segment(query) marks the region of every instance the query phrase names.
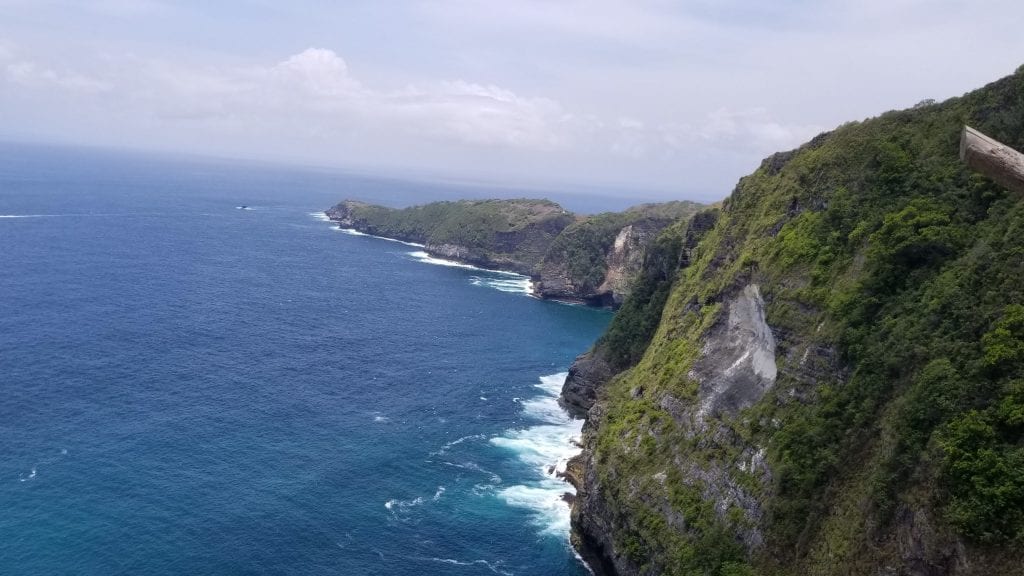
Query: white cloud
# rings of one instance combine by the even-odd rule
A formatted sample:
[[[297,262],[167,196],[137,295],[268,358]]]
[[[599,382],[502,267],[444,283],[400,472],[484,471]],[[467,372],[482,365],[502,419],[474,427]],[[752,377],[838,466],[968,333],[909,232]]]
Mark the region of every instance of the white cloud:
[[[526,95],[501,85],[465,80],[428,80],[388,88],[357,76],[342,56],[329,49],[313,47],[263,65],[205,62],[201,64],[105,54],[105,67],[93,66],[94,76],[63,71],[20,58],[10,50],[0,50],[0,79],[25,90],[58,87],[69,94],[64,110],[86,109],[96,126],[116,117],[121,137],[144,142],[179,143],[224,155],[258,155],[318,162],[360,163],[456,170],[526,172],[543,165],[551,174],[561,170],[587,178],[625,180],[638,173],[656,182],[685,170],[688,183],[724,190],[729,184],[710,184],[727,168],[735,172],[776,150],[794,147],[820,131],[817,126],[787,123],[763,107],[719,107],[705,113],[692,103],[681,102],[680,114],[659,118],[646,112],[639,97],[618,114],[599,114],[571,109],[556,99],[539,95]]]
[[[570,136],[567,131],[572,119],[557,102],[549,99],[524,97],[504,88],[492,85],[483,85],[459,80],[409,86],[392,94],[382,95],[377,112],[380,116],[398,119],[411,131],[432,138],[452,137],[467,144],[531,149],[543,151],[560,148],[569,144]]]
[[[109,91],[113,88],[109,83],[87,76],[75,73],[59,72],[52,69],[40,66],[30,61],[14,59],[10,54],[0,54],[0,59],[9,60],[4,69],[5,76],[8,81],[27,88],[57,88],[73,92],[96,93]]]
[[[285,82],[295,82],[303,89],[316,96],[339,97],[359,95],[362,90],[360,83],[349,76],[347,62],[331,50],[318,48],[309,48],[290,57],[276,66],[271,72]]]
[[[302,126],[306,132],[313,123],[320,127],[316,132],[322,135],[332,130],[365,131],[473,146],[490,146],[534,150],[551,150],[567,145],[569,137],[565,129],[572,119],[558,103],[550,99],[525,97],[505,88],[457,80],[410,85],[396,90],[373,89],[351,75],[345,60],[330,49],[310,48],[269,67],[207,69],[192,69],[160,62],[146,63],[148,81],[138,88],[135,100],[148,100],[167,119],[209,120],[223,126],[226,118],[248,117],[254,130],[271,126],[276,131]]]
[[[743,110],[731,110],[727,108],[720,108],[707,114],[705,122],[694,133],[703,140],[714,142],[720,145],[740,146],[756,150],[772,150],[792,148],[807,140],[822,131],[822,127],[814,125],[785,125],[772,118],[765,108],[751,108]]]

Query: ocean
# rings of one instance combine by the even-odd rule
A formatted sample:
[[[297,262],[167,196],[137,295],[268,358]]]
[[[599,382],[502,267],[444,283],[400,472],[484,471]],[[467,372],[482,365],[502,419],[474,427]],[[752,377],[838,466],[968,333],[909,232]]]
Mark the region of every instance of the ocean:
[[[532,196],[536,194],[209,161],[56,148],[3,145],[0,165],[0,575],[98,574],[586,575],[568,543],[568,508],[560,496],[571,488],[549,473],[573,454],[581,424],[558,408],[556,397],[571,361],[591,345],[610,319],[610,312],[529,298],[527,279],[430,258],[420,247],[338,231],[320,212],[348,196],[394,205],[470,196]],[[568,208],[621,209],[625,201],[571,197]]]

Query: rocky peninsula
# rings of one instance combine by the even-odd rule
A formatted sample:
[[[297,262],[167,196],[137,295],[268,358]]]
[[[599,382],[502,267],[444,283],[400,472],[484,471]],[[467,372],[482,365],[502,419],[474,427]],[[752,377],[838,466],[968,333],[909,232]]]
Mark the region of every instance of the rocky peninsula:
[[[484,268],[514,272],[532,277],[535,295],[540,298],[576,302],[599,306],[619,307],[633,289],[642,265],[646,249],[665,228],[678,221],[687,219],[702,206],[690,201],[640,205],[618,213],[605,213],[588,216],[575,214],[548,200],[513,199],[508,200],[471,200],[439,202],[399,209],[346,200],[327,210],[326,215],[341,227],[365,233],[424,245],[424,250],[433,256],[450,259]]]
[[[1018,193],[971,170],[957,158],[965,123],[1015,150],[1024,150],[1024,66],[1016,74],[960,97],[843,125],[794,150],[773,155],[740,182],[720,207],[666,227],[647,248],[636,282],[599,342],[574,363],[562,393],[563,404],[586,417],[582,454],[569,464],[566,477],[578,487],[572,514],[573,542],[600,576],[708,575],[712,576],[809,575],[918,576],[1024,574],[1024,275],[1020,230],[1024,230],[1024,206]]]

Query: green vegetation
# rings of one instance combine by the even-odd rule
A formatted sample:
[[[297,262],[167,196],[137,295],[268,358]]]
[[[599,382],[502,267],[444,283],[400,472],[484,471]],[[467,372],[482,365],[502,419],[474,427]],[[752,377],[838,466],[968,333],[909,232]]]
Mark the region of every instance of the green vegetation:
[[[519,199],[445,202],[438,202],[401,209],[396,209],[350,201],[344,202],[327,213],[333,217],[346,220],[350,225],[361,231],[380,236],[425,244],[439,251],[445,246],[459,247],[464,251],[457,257],[479,265],[509,269],[529,275],[543,257],[551,243],[568,225],[575,221],[576,217],[552,201]]]
[[[681,219],[661,233],[656,240],[647,247],[642,268],[636,280],[634,289],[594,347],[606,359],[613,370],[620,372],[638,364],[656,331],[667,299],[685,256],[684,252],[693,248],[703,232],[717,218],[717,210],[709,210],[691,218]]]
[[[693,202],[677,201],[658,204],[639,205],[623,212],[609,212],[581,219],[567,227],[551,246],[544,260],[544,266],[553,266],[563,268],[566,275],[580,293],[595,293],[605,280],[608,269],[607,255],[612,248],[617,236],[624,227],[631,225],[639,229],[656,233],[674,222],[685,221],[703,206]]]
[[[690,253],[690,264],[676,276],[646,284],[623,306],[600,345],[609,346],[619,367],[636,365],[610,383],[591,445],[612,521],[622,535],[617,550],[655,574],[836,574],[874,574],[891,565],[901,574],[916,553],[938,566],[962,549],[981,573],[1021,574],[1024,537],[1024,245],[1024,202],[962,166],[957,157],[960,129],[966,123],[1017,149],[1024,149],[1024,72],[1020,72],[966,96],[843,126],[791,153],[770,158],[753,174],[741,180],[714,227]],[[749,283],[758,283],[765,297],[768,321],[779,340],[779,377],[773,389],[755,406],[702,427],[664,412],[671,400],[690,407],[700,392],[688,375],[701,349],[701,337],[718,320],[721,303]],[[694,474],[667,474],[662,483],[648,479],[684,465],[709,483],[740,486],[757,505],[734,511],[702,509],[694,503],[714,496],[714,486],[695,481]],[[751,474],[739,466],[764,447],[770,472]],[[914,529],[926,540],[917,553],[900,547]],[[765,544],[748,548],[737,545],[755,526]],[[648,346],[652,314],[660,317]]]
[[[672,202],[637,206],[620,213],[604,213],[593,216],[577,216],[548,200],[517,199],[445,202],[438,202],[401,209],[390,208],[353,201],[344,201],[328,211],[329,216],[345,225],[370,234],[426,245],[429,252],[483,266],[509,270],[539,277],[542,283],[547,277],[563,280],[571,294],[553,294],[558,296],[600,300],[598,291],[609,272],[609,254],[617,237],[624,227],[633,226],[650,237],[676,220],[685,220],[701,207],[694,202]],[[640,246],[637,257],[642,257],[644,246]],[[631,274],[637,271],[626,266],[626,272]]]

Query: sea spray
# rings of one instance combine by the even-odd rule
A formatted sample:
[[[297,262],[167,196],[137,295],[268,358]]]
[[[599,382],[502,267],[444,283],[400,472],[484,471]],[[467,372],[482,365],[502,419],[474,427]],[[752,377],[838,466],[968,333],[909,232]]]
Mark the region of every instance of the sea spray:
[[[532,294],[532,283],[529,277],[512,272],[486,269],[456,261],[435,257],[424,251],[413,251],[406,255],[420,262],[435,265],[464,269],[482,273],[470,277],[470,283],[475,286],[480,286],[494,289],[504,292],[516,293],[528,295]]]
[[[489,288],[504,292],[528,295],[533,295],[533,285],[531,279],[527,276],[512,272],[488,269],[452,260],[436,257],[423,250],[419,250],[406,253],[410,258],[422,263],[463,269],[483,273],[470,276],[471,285]],[[368,234],[354,229],[337,227],[335,230],[349,235],[373,238],[424,249],[424,244],[403,241],[395,239]],[[318,220],[328,222],[333,222],[324,212],[315,212],[308,215]]]
[[[514,293],[519,293],[529,295],[533,293],[533,287],[532,282],[528,277],[510,278],[496,278],[481,276],[475,276],[471,278],[471,284],[494,289],[505,292]]]
[[[570,526],[570,510],[563,498],[566,493],[575,494],[575,488],[562,480],[559,475],[564,472],[569,459],[580,453],[577,441],[581,433],[583,421],[573,418],[558,405],[558,395],[568,373],[560,373],[542,377],[536,387],[542,392],[541,396],[521,402],[524,416],[538,424],[524,429],[508,431],[504,434],[491,440],[493,444],[513,452],[521,462],[531,467],[535,472],[533,480],[501,489],[497,494],[509,505],[530,510],[535,523],[543,533],[568,537]]]
[[[354,229],[346,228],[340,228],[334,228],[340,232],[354,236],[360,236],[402,244],[409,246],[422,248],[424,245],[419,243],[409,242],[391,238],[364,233]]]

